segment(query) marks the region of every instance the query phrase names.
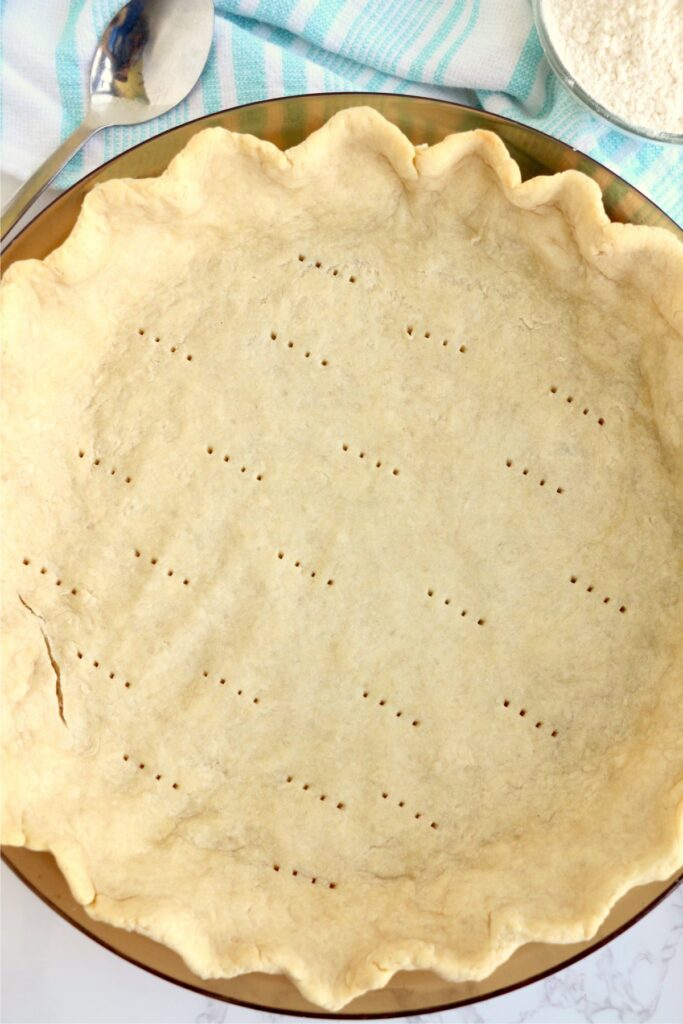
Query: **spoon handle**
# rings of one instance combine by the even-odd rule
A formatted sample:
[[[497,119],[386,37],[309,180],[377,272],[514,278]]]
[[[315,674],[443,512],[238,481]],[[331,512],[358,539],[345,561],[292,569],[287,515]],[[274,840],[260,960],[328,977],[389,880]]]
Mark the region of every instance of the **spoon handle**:
[[[0,234],[4,242],[7,235],[27,210],[72,157],[99,128],[84,121],[47,159],[15,193],[2,211],[0,226]]]

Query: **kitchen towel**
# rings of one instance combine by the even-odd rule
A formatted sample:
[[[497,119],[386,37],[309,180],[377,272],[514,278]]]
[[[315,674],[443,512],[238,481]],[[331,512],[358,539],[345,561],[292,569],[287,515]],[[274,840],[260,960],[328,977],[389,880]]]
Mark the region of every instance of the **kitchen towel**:
[[[198,85],[180,107],[145,125],[110,129],[96,136],[59,177],[58,186],[64,187],[118,152],[171,126],[223,108],[277,96],[326,91],[378,91],[424,95],[463,102],[499,113],[546,131],[601,161],[644,192],[679,223],[683,220],[683,147],[636,140],[592,116],[558,83],[545,60],[533,23],[530,0],[216,0],[215,37],[209,60]],[[5,172],[24,180],[75,127],[85,113],[88,71],[96,41],[123,0],[1,0],[2,34],[2,102],[0,132]]]

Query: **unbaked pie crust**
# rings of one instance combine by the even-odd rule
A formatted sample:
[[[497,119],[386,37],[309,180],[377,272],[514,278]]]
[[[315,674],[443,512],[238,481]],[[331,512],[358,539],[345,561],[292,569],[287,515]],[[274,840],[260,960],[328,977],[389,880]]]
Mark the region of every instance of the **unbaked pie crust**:
[[[377,113],[362,108],[345,111],[287,154],[255,138],[212,128],[197,135],[159,179],[109,181],[90,193],[71,237],[45,260],[13,264],[3,283],[4,613],[4,842],[53,852],[76,897],[94,918],[143,932],[176,949],[201,978],[255,971],[286,972],[308,999],[334,1010],[404,968],[431,968],[450,980],[482,978],[527,941],[568,942],[591,937],[617,898],[634,884],[667,877],[683,862],[683,622],[681,592],[683,453],[683,248],[664,230],[608,223],[596,184],[575,171],[525,182],[497,136],[476,130],[419,150]]]

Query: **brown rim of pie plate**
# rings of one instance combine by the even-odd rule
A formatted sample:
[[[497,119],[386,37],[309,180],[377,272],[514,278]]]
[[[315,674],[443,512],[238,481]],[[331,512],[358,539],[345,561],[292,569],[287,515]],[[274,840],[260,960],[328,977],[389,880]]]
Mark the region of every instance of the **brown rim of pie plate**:
[[[412,96],[375,93],[322,93],[262,101],[207,115],[168,130],[120,154],[75,183],[35,217],[9,242],[3,255],[4,269],[17,259],[43,258],[66,238],[74,224],[85,194],[97,183],[111,178],[157,176],[197,130],[216,125],[270,139],[283,149],[298,143],[336,112],[349,106],[370,105],[398,125],[415,144],[436,142],[451,132],[487,127],[501,137],[521,167],[523,178],[569,169],[580,169],[599,183],[609,216],[614,220],[660,226],[683,238],[682,230],[650,200],[599,163],[547,134],[500,116],[446,101]],[[1,856],[10,869],[51,908],[93,940],[133,964],[161,978],[211,998],[257,1010],[308,1017],[357,1019],[386,1018],[447,1010],[511,992],[573,964],[615,938],[639,920],[683,882],[683,869],[668,879],[633,888],[618,900],[592,940],[564,945],[532,943],[522,946],[487,978],[474,982],[450,983],[429,971],[397,972],[384,988],[361,995],[337,1014],[325,1012],[303,998],[288,977],[254,973],[230,979],[200,979],[175,952],[142,935],[93,921],[74,899],[52,856],[15,847],[5,847]]]

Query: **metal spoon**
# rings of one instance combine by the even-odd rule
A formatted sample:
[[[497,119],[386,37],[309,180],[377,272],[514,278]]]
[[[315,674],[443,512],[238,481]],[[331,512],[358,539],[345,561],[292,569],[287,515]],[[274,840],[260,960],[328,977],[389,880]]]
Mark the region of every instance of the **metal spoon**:
[[[90,76],[90,105],[83,122],[15,193],[2,213],[0,234],[4,237],[71,158],[93,134],[108,126],[140,123],[154,118],[171,109],[183,100],[199,78],[208,57],[213,33],[214,0],[131,0],[117,12],[103,33],[93,59]]]

